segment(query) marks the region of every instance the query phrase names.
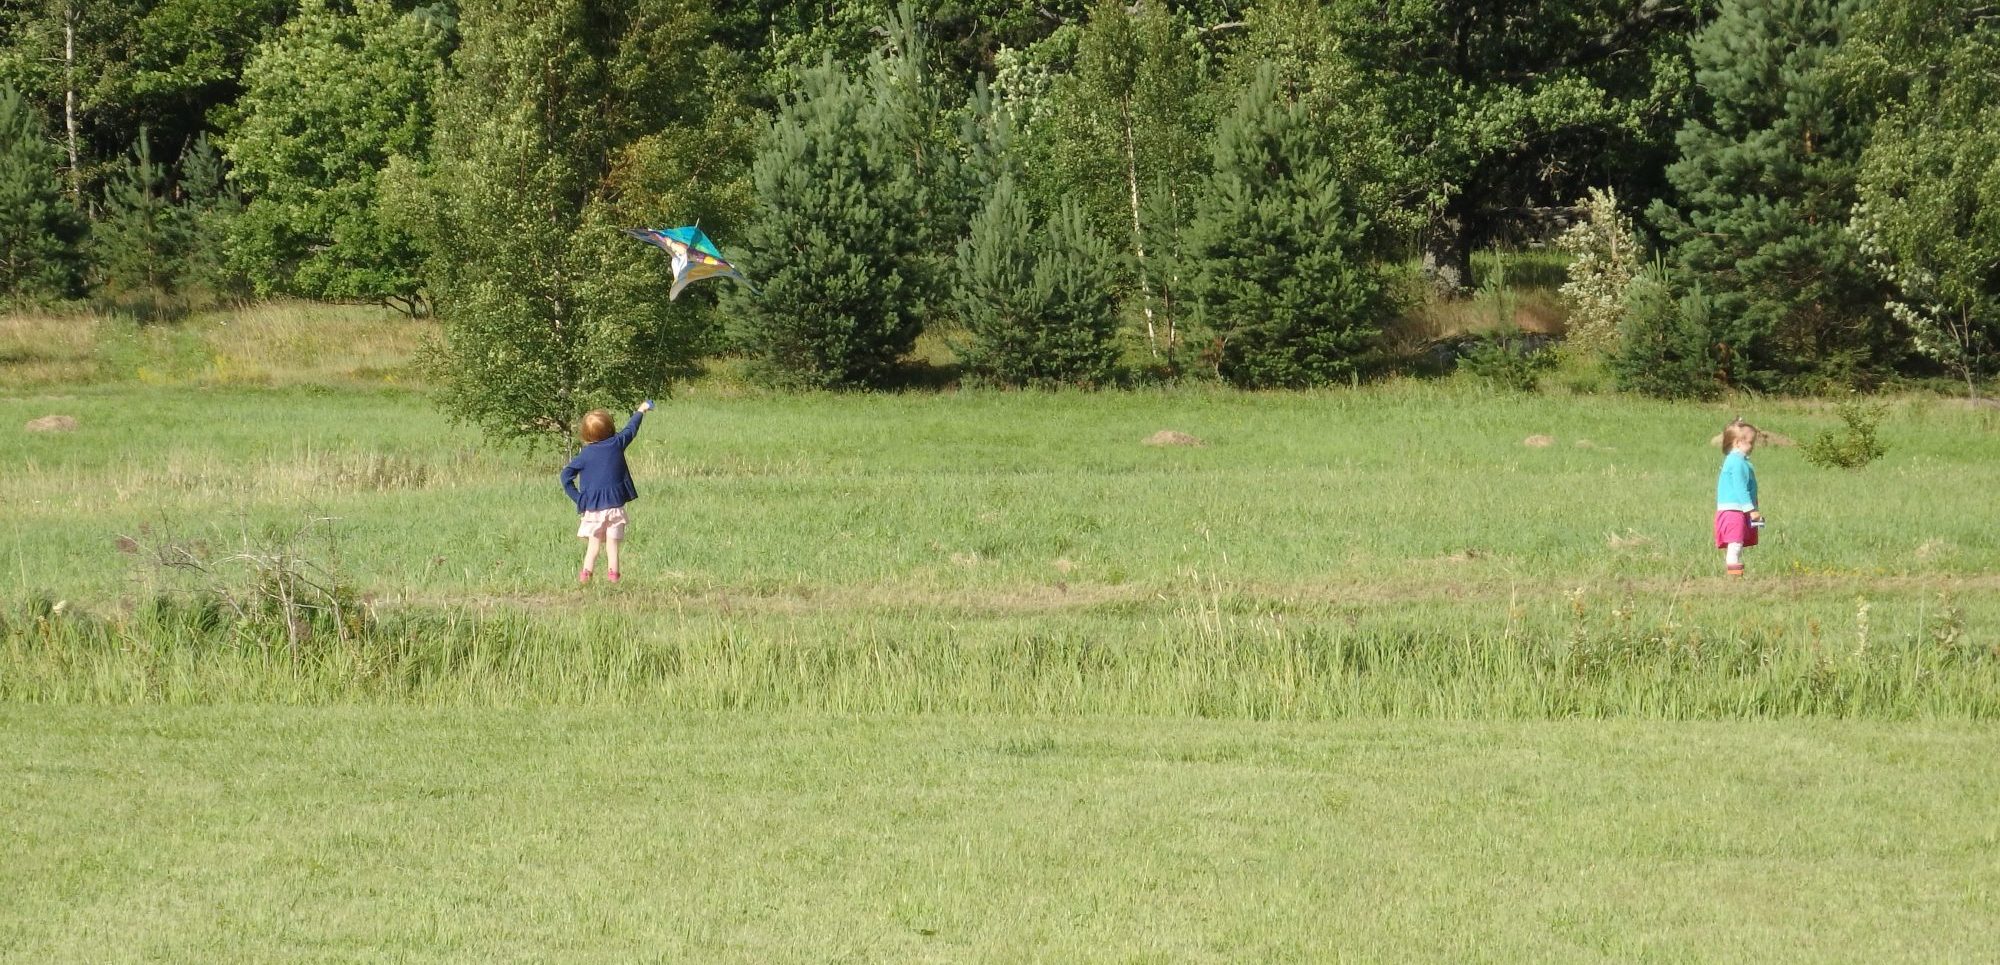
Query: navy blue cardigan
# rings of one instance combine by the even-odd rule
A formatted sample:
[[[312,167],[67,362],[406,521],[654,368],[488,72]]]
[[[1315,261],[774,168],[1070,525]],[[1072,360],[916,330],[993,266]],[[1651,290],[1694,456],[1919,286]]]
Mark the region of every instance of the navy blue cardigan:
[[[643,413],[635,411],[624,428],[613,436],[585,446],[561,471],[560,477],[564,490],[576,504],[579,511],[618,508],[638,497],[623,451],[633,440],[641,424]],[[576,482],[580,475],[582,480],[581,488]]]

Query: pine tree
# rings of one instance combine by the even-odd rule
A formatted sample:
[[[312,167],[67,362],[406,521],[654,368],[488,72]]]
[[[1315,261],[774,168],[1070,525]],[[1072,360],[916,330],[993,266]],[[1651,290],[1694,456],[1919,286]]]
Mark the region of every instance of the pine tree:
[[[1103,386],[1113,379],[1118,359],[1114,261],[1108,244],[1094,232],[1079,203],[1065,200],[1054,217],[1039,229],[1012,174],[1006,173],[993,186],[987,203],[958,248],[955,308],[973,338],[961,354],[969,371],[997,383],[1014,386]]]
[[[143,127],[129,157],[112,173],[103,192],[103,214],[93,226],[89,242],[97,290],[114,302],[149,312],[161,309],[179,290],[190,226],[186,210],[172,202],[165,165],[153,160],[149,132]]]
[[[30,303],[74,297],[81,293],[82,263],[78,248],[84,233],[84,222],[64,194],[57,171],[61,160],[60,149],[45,137],[40,117],[14,88],[0,84],[0,300]]]
[[[205,135],[196,138],[184,151],[178,166],[178,202],[186,211],[187,238],[183,258],[184,284],[191,295],[221,301],[244,297],[249,291],[249,281],[230,267],[226,248],[233,222],[244,206],[227,180],[224,159]]]
[[[1189,255],[1199,266],[1194,295],[1214,341],[1211,354],[1219,374],[1233,384],[1251,387],[1293,387],[1347,380],[1371,364],[1388,307],[1385,282],[1378,268],[1366,261],[1370,223],[1346,188],[1308,111],[1281,95],[1273,70],[1261,69],[1217,130],[1213,180],[1197,211]]]
[[[828,59],[800,76],[800,89],[784,98],[774,122],[761,139],[752,170],[758,209],[746,231],[747,267],[760,286],[757,295],[732,294],[730,306],[740,319],[745,347],[757,358],[764,377],[777,384],[823,388],[875,388],[889,383],[919,334],[927,308],[938,301],[948,265],[942,258],[961,229],[960,203],[942,190],[956,185],[951,153],[942,142],[920,36],[904,25],[896,51],[873,55],[858,78]]]
[[[1756,388],[1811,387],[1817,379],[1850,377],[1886,356],[1881,291],[1868,279],[1855,239],[1842,229],[1854,200],[1857,162],[1868,135],[1868,108],[1845,95],[1829,62],[1857,5],[1853,0],[1725,0],[1718,15],[1692,44],[1697,80],[1705,96],[1677,138],[1682,157],[1666,173],[1678,196],[1677,207],[1657,202],[1649,212],[1667,239],[1679,281],[1703,286],[1709,296],[1711,337],[1719,381]]]

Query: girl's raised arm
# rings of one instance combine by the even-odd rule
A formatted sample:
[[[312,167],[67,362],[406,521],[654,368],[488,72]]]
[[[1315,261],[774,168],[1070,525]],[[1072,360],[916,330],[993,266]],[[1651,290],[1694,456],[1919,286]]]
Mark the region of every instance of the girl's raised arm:
[[[634,411],[627,423],[614,437],[620,448],[627,447],[633,441],[640,427],[645,409],[643,407]]]

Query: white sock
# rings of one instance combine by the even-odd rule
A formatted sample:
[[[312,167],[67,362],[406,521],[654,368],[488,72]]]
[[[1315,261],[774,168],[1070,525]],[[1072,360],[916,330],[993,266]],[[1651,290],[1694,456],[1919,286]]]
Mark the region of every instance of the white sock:
[[[1742,555],[1743,543],[1728,543],[1726,549],[1725,564],[1731,566],[1740,565],[1742,561]]]

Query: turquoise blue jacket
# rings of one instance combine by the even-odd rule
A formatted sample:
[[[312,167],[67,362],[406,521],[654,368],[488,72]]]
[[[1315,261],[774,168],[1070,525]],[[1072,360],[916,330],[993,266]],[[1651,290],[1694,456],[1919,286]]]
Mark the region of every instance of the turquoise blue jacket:
[[[1717,511],[1734,510],[1747,512],[1757,509],[1757,484],[1754,469],[1746,455],[1732,450],[1725,458],[1717,482]]]

